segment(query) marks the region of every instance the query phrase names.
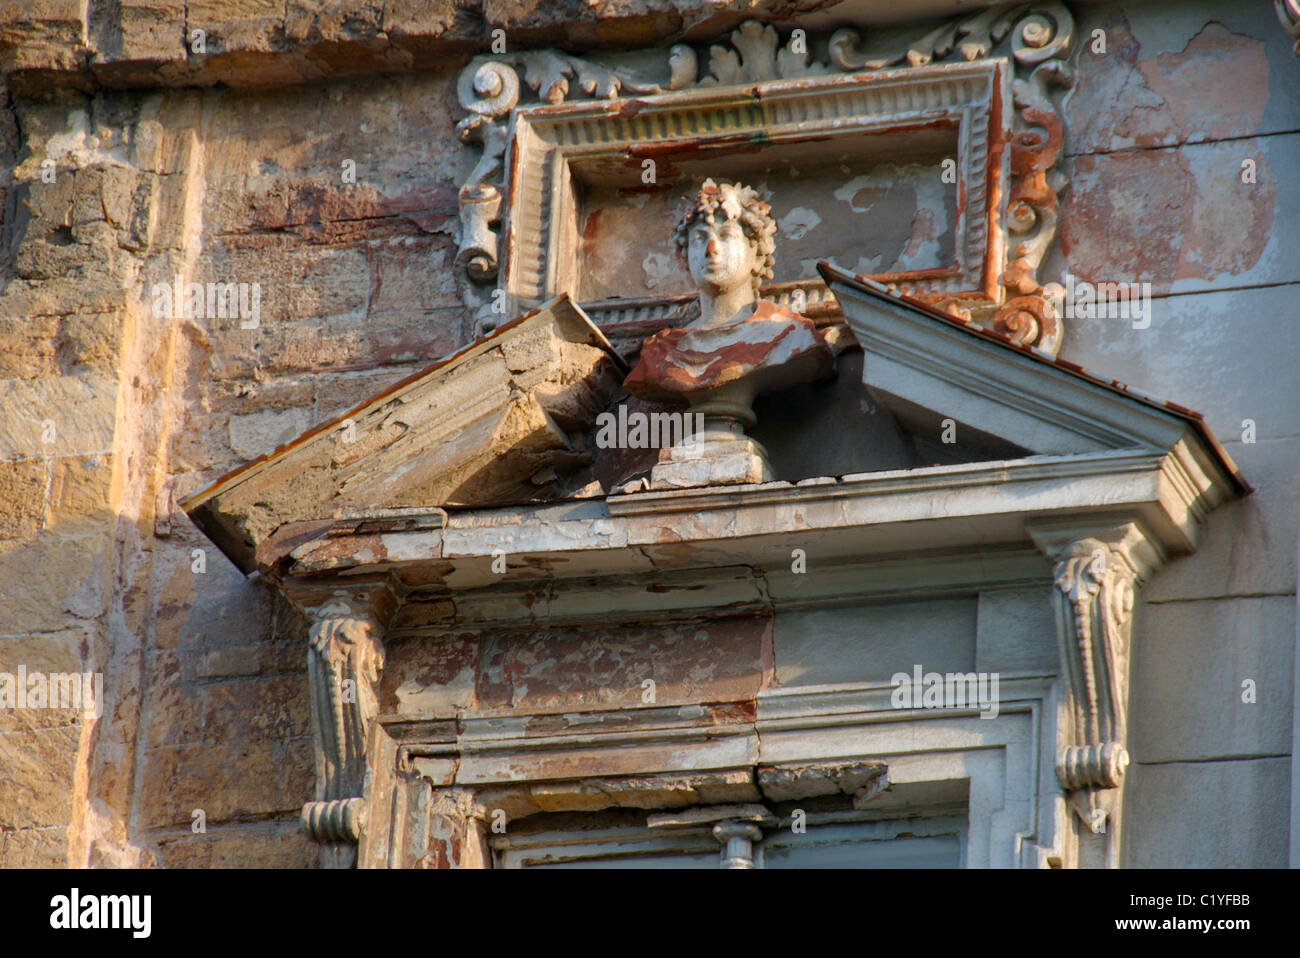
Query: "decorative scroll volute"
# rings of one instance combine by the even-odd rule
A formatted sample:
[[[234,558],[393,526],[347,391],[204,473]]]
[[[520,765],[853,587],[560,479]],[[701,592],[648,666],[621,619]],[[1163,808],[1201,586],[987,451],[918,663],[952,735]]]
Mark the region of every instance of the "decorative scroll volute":
[[[356,845],[361,837],[365,812],[364,796],[367,780],[367,740],[378,711],[378,685],[384,662],[383,626],[378,614],[354,597],[334,597],[310,611],[308,666],[313,724],[316,738],[317,770],[316,800],[303,806],[302,825],[313,839],[327,846],[326,867],[350,867],[356,859]]]
[[[1300,57],[1300,0],[1274,0],[1274,9],[1279,22],[1287,33],[1295,42],[1293,49],[1293,55]]]
[[[1057,765],[1063,788],[1093,787],[1118,787],[1128,758],[1124,751],[1129,625],[1133,606],[1136,571],[1124,556],[1096,538],[1084,538],[1071,543],[1054,567],[1058,616],[1067,629],[1062,666],[1070,681],[1073,727],[1071,756]],[[1101,760],[1102,749],[1110,745],[1111,761]]]
[[[1132,522],[1096,530],[1043,526],[1029,529],[1040,549],[1054,562],[1052,599],[1055,610],[1063,686],[1065,714],[1058,730],[1056,774],[1070,806],[1090,833],[1103,836],[1104,849],[1096,858],[1117,865],[1120,795],[1129,758],[1127,750],[1127,705],[1132,618],[1137,586],[1154,572],[1162,558],[1139,526]]]

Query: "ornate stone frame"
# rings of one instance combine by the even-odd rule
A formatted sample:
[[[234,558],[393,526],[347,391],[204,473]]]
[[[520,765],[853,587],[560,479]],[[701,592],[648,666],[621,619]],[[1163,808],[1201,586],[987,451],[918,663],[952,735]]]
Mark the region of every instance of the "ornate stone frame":
[[[1010,66],[1002,59],[907,70],[775,81],[745,87],[705,88],[623,101],[544,106],[518,110],[506,165],[513,201],[503,219],[506,252],[501,284],[516,311],[566,291],[578,294],[578,191],[573,167],[582,161],[621,160],[639,169],[644,158],[726,151],[760,141],[765,147],[846,138],[862,132],[907,134],[939,126],[957,130],[956,266],[883,276],[921,294],[995,299],[1004,257],[998,202],[1006,182],[1004,149],[1008,134]],[[768,290],[768,297],[787,304],[794,290],[803,288],[808,305],[827,300],[825,284],[812,275]],[[618,323],[626,311],[608,302],[583,304],[605,326]],[[671,316],[677,298],[665,296],[646,318],[664,320]],[[725,176],[726,160],[720,155],[717,163]]]
[[[1055,235],[1058,197],[1066,182],[1055,168],[1064,133],[1048,89],[1073,83],[1064,59],[1073,40],[1073,18],[1063,3],[1050,3],[1000,6],[916,29],[917,40],[873,45],[852,29],[839,29],[825,39],[826,63],[810,59],[811,38],[780,37],[774,27],[750,20],[710,49],[706,67],[695,48],[680,43],[669,50],[666,80],[548,50],[478,57],[461,74],[457,92],[468,115],[458,125],[464,139],[483,144],[481,159],[460,189],[462,292],[467,305],[478,310],[480,329],[490,329],[504,315],[575,285],[569,255],[575,216],[569,160],[586,152],[636,160],[650,149],[671,149],[675,139],[701,144],[773,129],[792,137],[800,117],[817,127],[806,136],[857,124],[903,132],[917,122],[957,122],[960,131],[958,276],[879,276],[937,307],[1055,355],[1063,332],[1051,303],[1058,289],[1038,283],[1035,273]],[[632,338],[689,316],[689,295],[606,300],[583,305],[615,338]],[[782,303],[801,288],[809,315],[836,315],[833,298],[816,279],[765,287],[764,296]],[[503,229],[507,253],[504,271],[499,269],[499,229]],[[544,106],[519,105],[529,87]],[[496,292],[483,285],[500,279]]]

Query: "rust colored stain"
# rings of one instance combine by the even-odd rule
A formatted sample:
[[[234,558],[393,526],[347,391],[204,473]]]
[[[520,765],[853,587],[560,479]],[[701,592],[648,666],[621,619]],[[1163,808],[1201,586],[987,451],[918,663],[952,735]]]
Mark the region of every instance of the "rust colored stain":
[[[1167,400],[1162,404],[1167,408],[1184,416],[1200,419],[1202,415],[1187,407],[1175,403]]]
[[[1166,291],[1177,270],[1180,238],[1190,215],[1190,199],[1184,185],[1188,177],[1184,155],[1174,150],[1078,157],[1074,163],[1071,188],[1059,231],[1059,244],[1072,273],[1087,281],[1150,281]]]
[[[851,206],[857,211],[865,211],[885,196],[888,191],[882,187],[863,187],[854,194],[851,200]]]
[[[453,867],[451,858],[448,854],[445,840],[433,838],[430,841],[430,850],[419,862],[420,867],[429,869],[446,870]]]
[[[498,633],[484,637],[477,690],[479,707],[489,709],[510,707],[533,711],[552,711],[605,706],[624,707],[643,705],[643,681],[654,680],[657,704],[664,705],[753,699],[764,680],[763,637],[771,632],[770,615],[728,617],[705,621],[679,621],[646,625],[576,628],[517,633]]]
[[[616,101],[616,105],[607,112],[610,117],[626,118],[634,117],[647,107],[643,101],[637,99],[629,99],[625,100]]]
[[[675,263],[680,261],[672,247],[670,222],[652,208],[647,210],[631,207],[609,206],[595,209],[586,217],[580,242],[583,269],[582,296],[594,296],[640,287],[649,277],[646,263],[658,257],[670,257]],[[664,214],[670,217],[673,211],[667,209]]]
[[[1276,178],[1260,151],[1257,139],[1210,144],[1184,150],[1194,189],[1190,222],[1185,225],[1175,279],[1214,279],[1221,275],[1236,276],[1254,267],[1258,262],[1272,234],[1276,209]],[[1249,156],[1256,161],[1256,184],[1241,183],[1241,160]]]
[[[474,674],[479,654],[479,641],[477,633],[461,633],[403,638],[386,643],[385,665],[381,677],[379,696],[381,713],[396,714],[402,712],[396,690],[411,683],[421,689],[434,689],[450,685],[460,676]]]
[[[1217,21],[1207,22],[1182,50],[1145,58],[1125,16],[1117,13],[1102,24],[1106,38],[1105,53],[1094,53],[1089,43],[1080,44],[1076,89],[1064,104],[1066,123],[1071,131],[1071,149],[1081,152],[1167,145],[1188,141],[1248,136],[1257,131],[1268,96],[1268,67],[1264,41],[1229,31]]]
[[[248,198],[253,213],[251,223],[254,228],[273,230],[344,221],[363,221],[402,216],[411,213],[435,211],[453,215],[457,207],[456,192],[447,184],[440,184],[430,189],[411,190],[395,196],[382,194],[372,186],[361,184],[344,187],[307,183],[278,189]]]
[[[445,355],[456,347],[459,338],[449,330],[423,325],[412,329],[380,330],[369,333],[374,345],[374,358],[382,364],[415,361],[428,361]]]
[[[684,139],[669,139],[643,144],[633,144],[627,148],[627,154],[639,169],[642,160],[647,158],[654,159],[660,175],[678,176],[681,172],[673,166],[671,161],[710,158],[730,155],[761,152],[769,143],[768,135],[761,131],[717,137]],[[830,138],[824,136],[809,138],[806,143]]]
[[[1163,100],[1179,139],[1217,139],[1255,132],[1262,120],[1265,105],[1269,97],[1268,82],[1269,69],[1264,41],[1230,31],[1220,23],[1212,20],[1181,51],[1164,53],[1137,65],[1149,89]]]
[[[1002,160],[1006,145],[1006,133],[1004,126],[1002,81],[999,73],[995,73],[993,79],[994,85],[989,117],[988,154],[985,189],[986,201],[986,234],[990,239],[999,235],[1002,225],[1000,221],[1004,188],[1002,172]],[[989,299],[995,301],[1000,298],[999,279],[1004,253],[995,243],[989,242],[986,251],[983,272],[983,293]],[[958,216],[965,212],[967,200],[965,182],[959,178]]]
[[[327,567],[347,567],[362,563],[381,563],[387,560],[387,551],[379,535],[351,535],[339,537],[322,537],[315,541],[300,561],[305,565],[316,568]]]
[[[405,586],[412,587],[418,587],[432,585],[443,585],[447,576],[455,570],[455,563],[448,561],[427,560],[421,563],[404,565],[397,573]]]
[[[881,273],[873,274],[870,278],[877,282],[890,283],[942,278],[961,274],[961,269],[955,265],[948,267],[937,267],[892,273]],[[941,294],[947,297],[954,294]]]
[[[1074,162],[1073,183],[1061,221],[1060,244],[1071,272],[1089,282],[1151,282],[1155,293],[1167,292],[1174,280],[1195,279],[1213,280],[1222,275],[1236,276],[1256,266],[1273,231],[1276,197],[1275,180],[1254,139],[1168,150],[1080,157]],[[1257,164],[1257,183],[1247,185],[1240,182],[1241,157],[1254,157]]]
[[[736,701],[691,703],[698,706],[699,714],[691,724],[698,726],[710,726],[718,728],[751,723],[756,719],[756,699]],[[574,716],[562,712],[530,716],[525,725],[527,734],[541,737],[576,729],[582,730],[590,728],[590,720],[586,715]]]
[[[732,715],[728,716],[728,721],[732,723],[743,723],[756,721],[757,713],[757,704],[756,699],[747,699],[733,703],[733,710]],[[768,685],[765,679],[764,688]],[[722,721],[717,724],[727,724]]]
[[[519,129],[517,128],[511,139],[509,154],[513,159],[509,166],[506,192],[502,209],[512,209],[519,196],[519,181],[521,162],[521,154]],[[517,230],[514,216],[507,215],[501,232],[504,243],[504,250],[499,267],[499,276],[506,277],[511,275],[517,240]]]
[[[584,254],[594,248],[596,239],[600,230],[600,222],[605,210],[598,208],[590,213],[584,225],[582,240]]]
[[[768,689],[776,685],[775,653],[774,646],[774,619],[770,617],[766,621],[760,645],[760,653],[762,680],[761,689]]]
[[[909,257],[916,257],[923,243],[937,239],[939,234],[934,213],[931,209],[918,209],[913,218],[911,235],[903,255]]]
[[[1057,196],[1047,183],[1047,173],[1057,161],[1063,139],[1063,128],[1060,120],[1055,114],[1030,107],[1022,111],[1026,121],[1040,128],[1023,131],[1010,139],[1010,165],[1014,181],[1008,200],[1007,215],[1009,224],[1029,224],[1055,221],[1057,213]],[[1010,261],[1002,278],[1004,284],[1023,294],[1037,293],[1038,285],[1033,278],[1033,268],[1025,258],[1028,251],[1025,243],[1019,243],[1010,252]],[[1027,334],[1046,321],[1045,314],[1030,301],[1018,301],[1004,320],[1008,329]]]
[[[667,400],[714,388],[740,379],[771,361],[772,356],[781,352],[785,339],[797,344],[805,333],[810,345],[800,348],[802,353],[818,353],[824,376],[828,375],[834,366],[833,353],[821,333],[812,322],[786,308],[765,300],[757,303],[753,314],[736,327],[754,324],[751,328],[762,331],[751,341],[736,341],[715,351],[705,352],[689,347],[695,335],[691,329],[664,330],[647,339],[643,345],[640,360],[623,384],[629,393],[651,399]]]
[[[324,535],[332,523],[332,520],[317,520],[305,522],[286,524],[259,544],[256,555],[257,564],[265,568],[270,568],[286,557],[298,546]]]
[[[1054,114],[1033,108],[1023,110],[1024,119],[1046,130],[1046,136],[1037,130],[1025,131],[1012,136],[1010,166],[1018,179],[1010,197],[1010,204],[1024,202],[1036,208],[1056,209],[1056,194],[1047,186],[1046,173],[1056,162],[1063,139],[1063,128],[1059,118]]]

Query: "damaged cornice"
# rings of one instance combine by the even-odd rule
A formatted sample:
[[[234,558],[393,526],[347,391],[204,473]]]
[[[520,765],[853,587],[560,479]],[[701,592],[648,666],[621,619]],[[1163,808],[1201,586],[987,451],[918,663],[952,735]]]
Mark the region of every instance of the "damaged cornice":
[[[555,494],[559,475],[590,462],[590,454],[571,440],[571,431],[585,429],[616,391],[627,368],[601,332],[563,295],[273,451],[221,477],[183,500],[180,506],[242,572],[267,564],[259,554],[279,532],[278,546],[319,535],[337,521],[345,528],[361,528],[359,515],[370,528],[422,528],[437,520],[423,515],[442,506],[518,501]]]

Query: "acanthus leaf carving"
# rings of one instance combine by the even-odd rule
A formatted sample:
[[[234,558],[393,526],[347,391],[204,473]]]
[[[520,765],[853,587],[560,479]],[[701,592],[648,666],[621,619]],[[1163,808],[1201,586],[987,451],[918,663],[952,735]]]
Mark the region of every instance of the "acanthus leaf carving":
[[[905,63],[909,66],[920,66],[944,59],[956,51],[961,60],[970,61],[988,55],[1010,30],[1016,10],[1003,7],[996,7],[974,15],[945,22],[906,47],[886,38],[864,49],[862,32],[849,28],[838,29],[831,36],[829,47],[831,62],[842,71],[874,70]]]
[[[792,38],[782,47],[777,32],[771,25],[748,19],[730,34],[731,49],[717,44],[710,48],[709,75],[699,80],[700,86],[727,85],[825,74],[831,71],[827,65],[812,62],[806,43],[800,48]]]

